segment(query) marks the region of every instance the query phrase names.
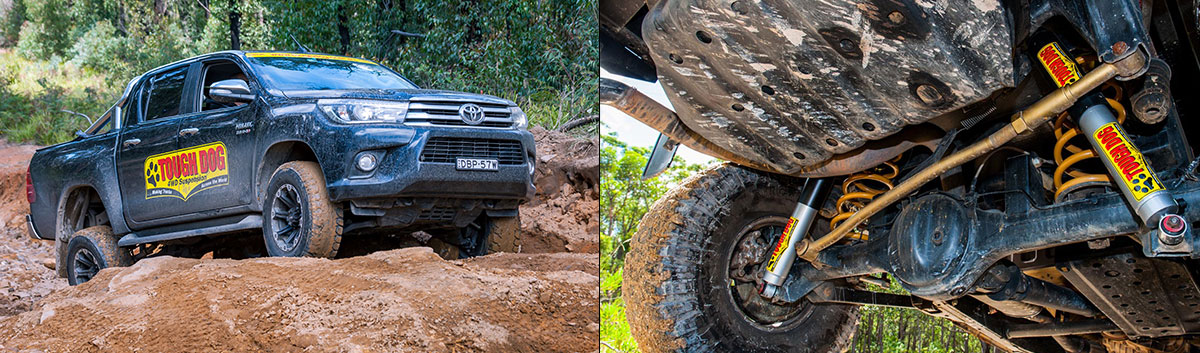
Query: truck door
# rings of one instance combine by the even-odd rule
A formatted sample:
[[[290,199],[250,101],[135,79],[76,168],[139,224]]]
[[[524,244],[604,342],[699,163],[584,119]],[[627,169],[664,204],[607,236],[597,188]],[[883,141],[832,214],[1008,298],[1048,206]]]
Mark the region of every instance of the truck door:
[[[194,151],[198,161],[196,173],[205,183],[192,192],[187,202],[181,207],[188,212],[198,212],[225,209],[248,205],[255,200],[252,184],[257,171],[255,167],[255,119],[261,106],[253,101],[244,101],[232,103],[221,103],[209,97],[207,87],[216,82],[231,79],[246,80],[254,92],[256,85],[234,61],[227,59],[217,59],[204,62],[195,76],[195,88],[189,97],[199,112],[179,118],[179,147],[186,151]]]
[[[175,118],[180,112],[180,106],[188,65],[166,70],[144,78],[124,113],[125,124],[117,143],[117,160],[118,178],[125,212],[132,228],[144,228],[144,223],[178,214],[178,204],[182,202],[184,194],[177,185],[182,176],[179,158],[171,159],[172,150],[177,150],[178,122]],[[172,159],[173,163],[161,163]]]

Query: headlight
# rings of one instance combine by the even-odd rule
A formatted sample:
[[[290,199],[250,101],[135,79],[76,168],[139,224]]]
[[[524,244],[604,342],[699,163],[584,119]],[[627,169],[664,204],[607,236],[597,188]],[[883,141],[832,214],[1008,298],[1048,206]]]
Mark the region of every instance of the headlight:
[[[510,108],[511,116],[514,123],[515,128],[527,128],[527,115],[518,107],[514,106]]]
[[[343,123],[400,123],[404,121],[408,108],[408,102],[400,102],[367,100],[325,99],[318,102],[320,109],[333,119]]]

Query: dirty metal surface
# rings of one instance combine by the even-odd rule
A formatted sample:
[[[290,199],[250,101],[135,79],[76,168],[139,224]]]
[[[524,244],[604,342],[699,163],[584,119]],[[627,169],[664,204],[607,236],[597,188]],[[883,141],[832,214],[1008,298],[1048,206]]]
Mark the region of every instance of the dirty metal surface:
[[[1130,254],[1122,254],[1103,258],[1073,261],[1060,268],[1067,280],[1128,335],[1132,337],[1156,337],[1180,335],[1200,328],[1200,293],[1195,282],[1182,264],[1168,260],[1147,258]]]
[[[659,68],[660,79],[682,121],[706,138],[744,157],[796,175],[833,157],[900,131],[904,126],[916,124],[990,96],[997,89],[1013,85],[1011,29],[1006,14],[997,0],[958,2],[890,0],[667,0],[657,3],[643,24],[643,35]]]

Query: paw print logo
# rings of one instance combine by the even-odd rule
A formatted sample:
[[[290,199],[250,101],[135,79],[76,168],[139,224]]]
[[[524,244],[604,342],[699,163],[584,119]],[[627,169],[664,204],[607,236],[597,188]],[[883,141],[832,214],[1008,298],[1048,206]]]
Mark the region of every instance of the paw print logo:
[[[148,167],[146,171],[147,181],[151,186],[156,187],[159,180],[158,166],[157,163],[151,163],[149,168]]]
[[[1149,177],[1146,173],[1138,173],[1131,181],[1133,185],[1133,190],[1140,193],[1145,193],[1155,189],[1156,187],[1154,179]]]

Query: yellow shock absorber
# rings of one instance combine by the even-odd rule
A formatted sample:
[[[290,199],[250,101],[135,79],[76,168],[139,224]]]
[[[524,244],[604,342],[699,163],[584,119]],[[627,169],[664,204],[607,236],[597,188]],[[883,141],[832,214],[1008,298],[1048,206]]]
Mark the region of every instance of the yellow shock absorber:
[[[1056,138],[1056,143],[1053,150],[1053,156],[1057,166],[1053,174],[1056,202],[1061,201],[1064,196],[1083,187],[1111,183],[1111,178],[1106,172],[1094,173],[1089,173],[1076,166],[1079,162],[1097,157],[1094,150],[1088,145],[1077,145],[1071,144],[1071,140],[1080,135],[1080,130],[1071,123],[1067,112],[1063,112],[1058,116],[1053,125]],[[1113,98],[1106,98],[1107,102],[1113,110],[1117,112],[1117,118],[1119,122],[1124,123],[1126,112],[1124,106],[1118,101],[1122,95],[1122,88],[1110,81],[1101,88],[1111,88]],[[1064,151],[1070,154],[1064,158]]]
[[[901,157],[897,157],[876,167],[849,176],[842,182],[842,191],[843,195],[836,200],[836,208],[837,214],[831,219],[830,224],[831,229],[835,228],[842,222],[863,207],[878,195],[888,191],[893,187],[892,179],[898,175],[899,169],[896,163]],[[868,237],[867,231],[857,228],[847,238],[867,241]]]

